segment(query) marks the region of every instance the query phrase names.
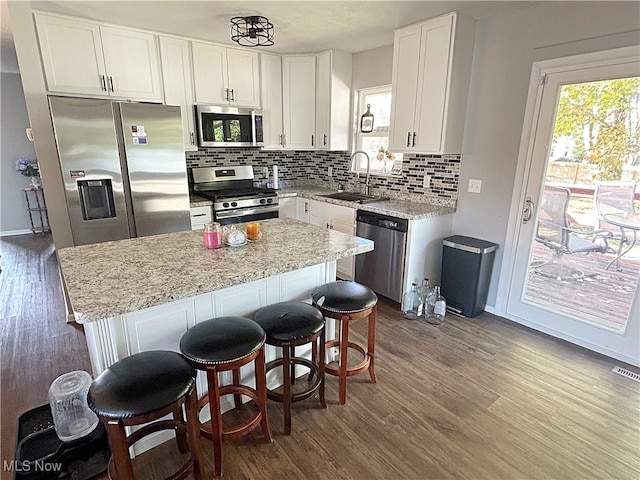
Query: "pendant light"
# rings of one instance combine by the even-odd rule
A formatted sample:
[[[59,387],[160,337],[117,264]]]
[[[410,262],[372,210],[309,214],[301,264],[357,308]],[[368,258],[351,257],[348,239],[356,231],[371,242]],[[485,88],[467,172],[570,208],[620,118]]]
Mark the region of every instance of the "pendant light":
[[[230,19],[231,25],[231,39],[242,46],[252,47],[259,46],[270,46],[274,45],[274,26],[266,17],[258,16],[247,16],[245,17],[234,17]]]
[[[370,104],[367,104],[367,111],[361,116],[360,127],[360,133],[370,133],[373,131],[374,119],[374,115],[370,111]]]

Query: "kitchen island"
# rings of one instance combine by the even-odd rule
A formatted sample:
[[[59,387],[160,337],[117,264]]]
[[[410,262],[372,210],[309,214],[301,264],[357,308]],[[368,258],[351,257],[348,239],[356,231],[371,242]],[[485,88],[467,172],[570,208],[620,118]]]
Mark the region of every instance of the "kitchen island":
[[[261,222],[262,238],[239,247],[224,246],[215,250],[207,250],[204,246],[202,231],[189,231],[67,248],[58,251],[59,262],[76,321],[84,326],[94,376],[122,358],[143,351],[158,349],[178,351],[180,338],[189,328],[202,321],[219,316],[252,316],[260,307],[286,300],[304,301],[309,299],[313,288],[336,279],[336,260],[373,250],[372,241],[290,219],[270,219]],[[165,439],[166,435],[158,435],[157,441],[140,441],[135,449],[138,454]],[[199,373],[197,388],[200,395],[206,391],[206,378]],[[332,322],[327,323],[327,337],[332,338],[335,330]],[[275,358],[276,349],[267,348],[267,362]],[[242,377],[250,380],[253,372],[243,370]],[[270,388],[279,382],[279,378],[269,378]],[[225,403],[223,409],[231,409],[232,403]],[[243,223],[236,227],[244,230]]]

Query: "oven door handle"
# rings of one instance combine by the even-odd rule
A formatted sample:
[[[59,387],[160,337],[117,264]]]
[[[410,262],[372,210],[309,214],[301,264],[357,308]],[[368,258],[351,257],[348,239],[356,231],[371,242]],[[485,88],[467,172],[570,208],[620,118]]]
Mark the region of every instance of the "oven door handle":
[[[216,211],[215,214],[216,218],[221,219],[225,219],[233,217],[239,217],[239,221],[244,216],[253,215],[263,213],[279,212],[279,205],[274,205],[276,206],[262,207],[241,209],[237,209],[224,211]]]

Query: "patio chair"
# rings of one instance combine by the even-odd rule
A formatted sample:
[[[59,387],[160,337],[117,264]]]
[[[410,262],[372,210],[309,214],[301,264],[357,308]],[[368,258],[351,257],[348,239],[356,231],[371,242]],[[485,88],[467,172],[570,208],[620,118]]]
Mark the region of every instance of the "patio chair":
[[[534,262],[531,265],[536,273],[561,280],[576,280],[584,277],[584,272],[577,268],[564,265],[562,257],[567,254],[588,253],[593,252],[606,253],[609,248],[608,242],[612,234],[606,230],[597,230],[590,232],[583,232],[571,228],[567,213],[571,194],[568,188],[545,185],[540,207],[538,212],[537,227],[535,240],[552,250],[551,260]]]
[[[613,238],[618,238],[625,243],[631,243],[633,240],[633,233],[627,231],[623,239],[619,227],[608,222],[602,217],[606,214],[617,213],[634,213],[634,199],[636,183],[632,181],[597,181],[595,184],[594,201],[598,219],[598,228],[612,232]]]

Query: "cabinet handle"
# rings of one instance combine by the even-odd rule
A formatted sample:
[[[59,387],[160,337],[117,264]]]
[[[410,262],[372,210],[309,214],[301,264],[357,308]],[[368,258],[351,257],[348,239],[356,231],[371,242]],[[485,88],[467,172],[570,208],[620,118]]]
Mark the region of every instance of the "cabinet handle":
[[[410,145],[411,139],[411,132],[408,132],[407,143],[406,147],[407,146],[408,147],[412,146]]]
[[[194,132],[190,132],[190,139],[191,145],[195,145],[195,137]]]
[[[109,81],[111,92],[115,92],[113,78],[112,76],[109,76]]]
[[[104,75],[100,75],[101,79],[102,90],[106,92],[107,90],[106,79]]]
[[[231,91],[231,102],[235,102],[235,100],[234,89],[229,90]]]
[[[309,203],[305,201],[305,208],[304,212],[307,213],[308,213],[309,210],[308,209]]]
[[[198,217],[207,216],[207,214],[206,213],[203,213],[199,214],[195,214],[191,215],[193,218]]]
[[[313,148],[314,144],[314,135],[311,135],[311,145]]]
[[[228,101],[229,101],[229,89],[227,88],[225,88],[225,100]]]
[[[324,141],[323,145],[326,146],[327,146],[327,134],[324,134]]]
[[[283,134],[281,135],[282,143],[283,148],[286,144],[286,134]]]
[[[330,224],[328,223],[326,223],[326,227],[327,229],[331,229],[332,228]]]
[[[283,141],[283,136],[281,133],[279,136],[279,144],[282,146],[284,146]]]
[[[416,141],[416,132],[413,132],[413,135],[412,146],[415,147]]]

